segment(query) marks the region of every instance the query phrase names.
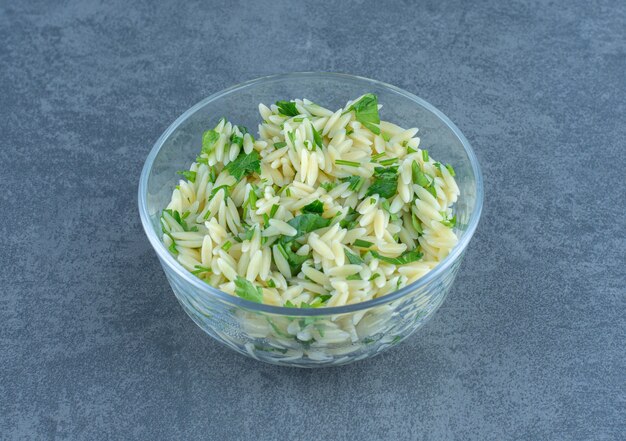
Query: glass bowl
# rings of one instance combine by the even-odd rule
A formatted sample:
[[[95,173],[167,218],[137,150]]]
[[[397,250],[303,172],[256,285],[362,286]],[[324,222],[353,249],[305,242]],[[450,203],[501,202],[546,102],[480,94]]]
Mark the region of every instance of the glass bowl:
[[[146,159],[140,179],[138,200],[142,224],[178,300],[191,319],[213,338],[240,353],[261,361],[287,366],[314,367],[346,364],[376,355],[398,344],[427,322],[443,302],[455,278],[467,247],[479,221],[483,200],[483,182],[477,159],[469,143],[456,126],[437,109],[417,96],[390,85],[365,78],[342,74],[324,73],[291,73],[260,78],[221,91],[197,103],[170,125],[157,141]],[[454,208],[457,218],[456,232],[460,240],[448,256],[421,279],[393,293],[362,303],[338,307],[303,309],[279,307],[255,303],[230,295],[210,286],[190,273],[168,252],[161,239],[160,214],[168,203],[177,178],[176,171],[188,168],[200,150],[202,134],[223,116],[247,127],[256,127],[260,121],[258,103],[271,104],[280,99],[308,98],[330,109],[340,108],[349,100],[369,92],[378,95],[378,102],[382,104],[381,118],[404,127],[418,127],[421,143],[437,160],[454,165],[460,196]]]

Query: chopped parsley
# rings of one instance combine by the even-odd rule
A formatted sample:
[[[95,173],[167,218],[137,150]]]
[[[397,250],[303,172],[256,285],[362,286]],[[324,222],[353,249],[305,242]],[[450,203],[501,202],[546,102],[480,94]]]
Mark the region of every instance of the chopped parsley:
[[[359,239],[358,239],[354,241],[354,245],[358,247],[367,248],[371,247],[374,244],[371,242]]]
[[[391,138],[392,137],[388,134],[384,132],[382,132],[381,135],[385,142],[389,142]]]
[[[357,192],[359,191],[365,181],[363,177],[357,176],[350,176],[348,177],[340,178],[341,182],[348,182],[350,183],[348,187],[351,190]]]
[[[195,270],[191,272],[193,273],[191,274],[198,275],[199,275],[203,273],[210,273],[212,272],[211,268],[202,266],[200,265],[196,265],[194,266]]]
[[[324,147],[323,144],[323,142],[321,134],[317,131],[313,125],[311,125],[314,141],[315,145],[319,147],[320,149]]]
[[[353,167],[360,167],[361,164],[359,162],[343,160],[335,160],[335,164],[337,165],[341,165]]]
[[[257,151],[253,150],[250,154],[240,153],[236,159],[228,164],[225,168],[236,180],[241,180],[243,176],[253,173],[253,172],[260,173],[260,157]]]
[[[387,153],[383,152],[371,156],[371,162],[376,162],[381,158],[385,156],[386,154]]]
[[[287,101],[278,101],[274,104],[278,107],[279,113],[285,116],[297,116],[301,113],[297,110],[296,104],[295,102]]]
[[[230,241],[226,241],[222,246],[222,248],[224,251],[228,251],[231,248],[232,244]]]
[[[294,131],[290,131],[286,134],[288,134],[288,138],[290,139],[292,146],[296,147],[295,146],[295,133]]]
[[[295,252],[292,248],[293,242],[287,242],[288,236],[281,236],[277,244],[278,249],[289,265],[292,274],[296,274],[300,272],[303,263],[308,260],[312,256],[308,255],[300,255]]]
[[[350,206],[347,213],[344,217],[340,222],[340,228],[344,228],[349,230],[355,227],[358,221],[357,220],[359,213],[351,207]]]
[[[422,158],[424,162],[428,162],[429,160],[429,155],[428,150],[422,150]]]
[[[350,252],[351,251],[345,250],[344,251],[347,258],[350,263],[351,264],[355,264],[359,265],[364,263],[363,259],[359,256]]]
[[[455,177],[456,175],[455,171],[451,165],[449,164],[444,165],[449,172],[451,176]]]
[[[214,130],[208,130],[203,133],[202,142],[202,153],[210,154],[213,150],[215,143],[219,140],[220,134]]]
[[[243,277],[237,276],[235,283],[235,294],[240,297],[246,300],[258,303],[262,303],[263,297],[262,290],[260,287],[256,287],[250,282]]]
[[[284,147],[288,145],[287,144],[286,142],[277,142],[273,144],[275,148],[279,149]]]
[[[326,219],[321,216],[317,214],[309,213],[304,213],[289,220],[288,224],[295,228],[297,231],[296,235],[287,238],[286,240],[289,241],[293,240],[305,234],[318,229],[327,227],[330,223],[330,219]]]
[[[184,231],[198,231],[198,227],[189,227],[186,222],[185,219],[189,216],[190,212],[188,210],[181,215],[178,211],[170,209],[165,209],[162,211],[167,213],[182,227]]]
[[[424,255],[416,249],[412,251],[407,251],[399,256],[394,258],[384,256],[375,251],[370,251],[373,256],[374,257],[385,262],[397,265],[402,265],[406,264],[420,260]]]
[[[303,213],[313,213],[322,214],[324,211],[324,204],[319,200],[315,200],[315,201],[303,207],[302,210]]]
[[[392,197],[396,194],[398,177],[397,174],[398,166],[385,168],[377,167],[376,166],[373,178],[374,180],[373,184],[367,189],[366,196],[371,196],[375,194],[388,199]]]
[[[346,276],[346,280],[362,280],[362,278],[359,273],[352,275],[351,275],[347,277]]]
[[[452,228],[456,227],[457,219],[455,214],[452,218],[441,221],[441,223],[445,226]]]
[[[417,162],[413,160],[412,167],[412,182],[422,187],[426,188],[430,185],[431,181],[427,176],[420,168]]]
[[[177,174],[181,175],[187,179],[189,181],[193,183],[195,183],[196,178],[197,174],[195,171],[177,171]]]
[[[329,181],[328,181],[321,184],[320,185],[324,190],[328,192],[335,188],[337,184]]]
[[[356,120],[360,122],[373,133],[380,134],[381,132],[378,126],[380,123],[380,118],[378,112],[378,104],[376,95],[369,93],[365,95],[355,103],[351,105],[348,111],[354,111]]]
[[[225,194],[225,197],[228,196],[229,190],[229,186],[227,185],[222,185],[217,187],[212,190],[208,199],[211,200],[217,193],[218,192],[223,189]]]

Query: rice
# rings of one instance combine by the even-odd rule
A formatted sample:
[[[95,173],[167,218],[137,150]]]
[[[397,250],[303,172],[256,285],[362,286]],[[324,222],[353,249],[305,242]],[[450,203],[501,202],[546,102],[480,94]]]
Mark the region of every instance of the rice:
[[[452,167],[436,162],[420,145],[417,128],[403,128],[390,122],[370,118],[378,112],[377,97],[367,94],[334,111],[305,100],[284,101],[268,106],[259,103],[260,124],[257,139],[244,128],[222,118],[213,129],[204,133],[201,153],[172,192],[171,200],[162,215],[163,242],[185,268],[206,282],[236,296],[243,295],[235,281],[244,280],[263,294],[256,299],[268,304],[295,307],[341,306],[373,299],[413,282],[428,273],[456,244],[454,205],[460,195]],[[356,323],[334,324],[335,334],[326,331],[325,341],[345,341],[357,337],[361,315]],[[292,329],[300,341],[320,341],[319,330],[309,326]],[[260,323],[255,332],[265,335],[274,331]],[[369,106],[366,119],[357,109]]]

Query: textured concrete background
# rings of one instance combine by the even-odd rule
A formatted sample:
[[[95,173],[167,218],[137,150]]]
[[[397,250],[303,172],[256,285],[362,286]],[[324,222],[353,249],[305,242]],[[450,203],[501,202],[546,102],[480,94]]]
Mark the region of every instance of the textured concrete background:
[[[127,1],[0,2],[0,246],[0,439],[230,439],[619,440],[626,430],[625,285],[626,5],[621,1],[517,2],[393,2],[249,2],[125,2]],[[486,179],[485,214],[450,297],[430,324],[399,348],[373,359],[343,368],[309,371],[272,367],[241,357],[206,337],[179,308],[140,226],[135,192],[143,160],[160,133],[183,111],[207,95],[243,80],[285,71],[334,71],[352,73],[390,82],[430,101],[454,120],[476,148]]]

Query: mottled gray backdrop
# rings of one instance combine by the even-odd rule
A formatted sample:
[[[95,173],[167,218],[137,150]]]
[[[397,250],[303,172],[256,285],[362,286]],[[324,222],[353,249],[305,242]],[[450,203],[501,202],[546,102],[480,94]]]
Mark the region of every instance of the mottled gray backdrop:
[[[626,5],[623,1],[411,2],[149,1],[0,1],[0,439],[107,439],[404,440],[619,440],[626,431],[625,153],[626,147]],[[381,356],[346,367],[311,371],[273,367],[239,356],[206,337],[179,308],[140,225],[135,193],[143,161],[157,137],[179,114],[204,97],[230,85],[259,76],[289,71],[333,71],[357,74],[392,83],[430,101],[456,122],[475,148],[484,170],[486,197],[484,215],[451,295],[432,321],[403,345]]]

